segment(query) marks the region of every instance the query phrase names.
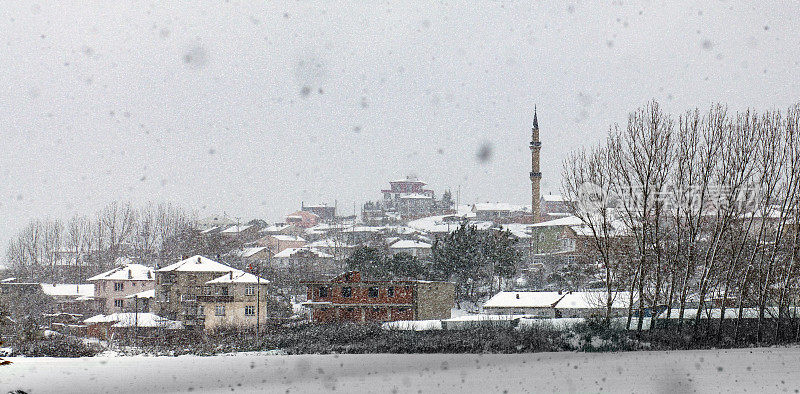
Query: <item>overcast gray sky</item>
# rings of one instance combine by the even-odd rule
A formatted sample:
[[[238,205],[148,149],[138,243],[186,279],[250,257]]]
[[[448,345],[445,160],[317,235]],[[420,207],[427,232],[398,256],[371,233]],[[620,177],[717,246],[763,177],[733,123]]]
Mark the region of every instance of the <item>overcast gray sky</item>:
[[[654,98],[674,112],[719,101],[733,108],[784,108],[798,100],[800,37],[797,33],[798,7],[791,1],[754,5],[749,2],[618,2],[603,6],[590,2],[466,1],[434,2],[347,2],[325,1],[271,2],[73,2],[5,2],[0,8],[0,215],[0,246],[32,218],[91,213],[112,200],[172,201],[197,210],[200,216],[225,211],[231,216],[276,221],[305,203],[339,202],[340,212],[348,214],[365,200],[377,199],[389,180],[415,173],[438,193],[461,186],[461,202],[492,201],[530,203],[530,128],[534,104],[538,105],[542,142],[543,191],[558,192],[561,160],[569,151],[598,142],[613,122],[624,122],[628,112]],[[476,154],[484,144],[492,148],[489,162],[478,161]]]

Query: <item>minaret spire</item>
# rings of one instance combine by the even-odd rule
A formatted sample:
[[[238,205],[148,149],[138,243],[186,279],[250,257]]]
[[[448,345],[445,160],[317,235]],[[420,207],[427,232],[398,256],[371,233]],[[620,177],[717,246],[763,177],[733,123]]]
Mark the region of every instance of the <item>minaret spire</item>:
[[[539,131],[537,109],[535,105],[532,132],[532,139],[530,145],[532,157],[531,158],[531,168],[530,177],[532,184],[532,204],[531,206],[532,210],[533,222],[537,222],[540,218],[541,214],[540,209],[540,184],[542,176],[540,168],[540,157],[541,143],[539,140]]]

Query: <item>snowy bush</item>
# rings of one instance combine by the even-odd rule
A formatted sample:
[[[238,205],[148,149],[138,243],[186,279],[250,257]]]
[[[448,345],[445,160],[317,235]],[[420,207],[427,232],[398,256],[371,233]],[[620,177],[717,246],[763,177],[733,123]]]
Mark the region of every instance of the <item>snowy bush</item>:
[[[94,356],[103,351],[103,348],[97,344],[88,344],[78,338],[67,336],[53,336],[45,338],[33,340],[13,344],[13,356],[44,357],[89,357]]]

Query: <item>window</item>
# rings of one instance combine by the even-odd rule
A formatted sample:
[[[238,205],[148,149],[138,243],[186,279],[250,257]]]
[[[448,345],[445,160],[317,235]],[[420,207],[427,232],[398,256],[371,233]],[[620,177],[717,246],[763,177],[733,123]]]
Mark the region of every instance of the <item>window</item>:
[[[251,296],[255,294],[255,286],[247,286],[245,289],[245,295]]]
[[[378,287],[370,287],[368,290],[368,296],[372,298],[377,298],[379,295],[379,291]]]
[[[135,287],[136,287],[137,283],[136,282],[132,282],[132,286]]]
[[[197,276],[195,275],[189,275],[188,278],[188,283],[191,284],[195,284],[195,283],[197,280]]]
[[[352,297],[352,288],[350,287],[343,287],[341,291],[342,297]]]
[[[202,290],[202,294],[205,295],[211,295],[211,286],[203,286]]]
[[[218,316],[225,316],[225,306],[223,305],[217,305],[215,308],[215,315]]]
[[[198,315],[204,315],[204,309],[203,305],[199,305],[198,308]]]
[[[120,282],[115,282],[114,285],[114,291],[118,292],[124,290],[124,283]]]
[[[244,311],[244,315],[247,316],[255,316],[255,307],[251,305],[247,305],[249,306],[245,306]]]
[[[387,297],[394,297],[394,288],[393,286],[389,286],[387,290]]]
[[[323,298],[328,297],[328,288],[324,286],[322,286],[318,288],[318,297]]]
[[[561,240],[563,250],[568,251],[574,251],[575,249],[575,239],[569,238],[565,238]]]
[[[217,287],[217,294],[220,295],[227,296],[228,294],[228,287],[226,286],[221,286]]]
[[[118,299],[114,300],[114,306],[117,308],[123,308],[124,306],[124,300],[122,299]]]

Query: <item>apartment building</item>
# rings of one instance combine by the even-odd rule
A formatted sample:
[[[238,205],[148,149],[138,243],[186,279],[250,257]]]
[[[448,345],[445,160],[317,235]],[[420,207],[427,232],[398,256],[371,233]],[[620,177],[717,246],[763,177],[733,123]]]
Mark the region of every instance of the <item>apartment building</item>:
[[[232,327],[240,328],[247,327],[255,327],[257,321],[263,325],[272,314],[269,292],[269,281],[252,274],[241,271],[230,271],[232,272],[206,282],[202,290],[202,294],[198,295],[199,312],[203,317],[205,330]]]
[[[139,264],[129,263],[94,276],[88,279],[89,282],[94,284],[94,298],[100,313],[107,314],[116,313],[125,311],[125,301],[128,296],[145,291],[154,289],[155,285],[155,274],[152,268]]]
[[[180,321],[189,329],[203,329],[205,315],[200,311],[197,297],[203,294],[206,283],[223,275],[232,273],[236,274],[242,271],[202,256],[196,255],[162,268],[155,271],[156,284],[155,289],[156,302],[153,308],[156,314],[167,319]]]

